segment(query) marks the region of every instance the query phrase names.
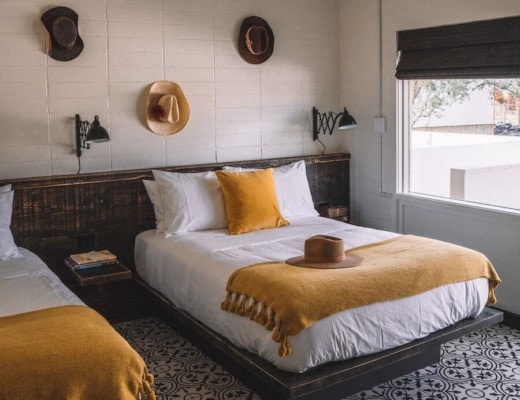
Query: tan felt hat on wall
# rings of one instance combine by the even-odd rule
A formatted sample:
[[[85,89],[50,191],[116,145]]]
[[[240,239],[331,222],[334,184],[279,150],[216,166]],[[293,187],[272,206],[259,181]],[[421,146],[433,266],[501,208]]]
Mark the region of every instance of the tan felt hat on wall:
[[[146,102],[146,121],[149,129],[156,134],[165,136],[175,134],[184,128],[189,119],[190,111],[188,102],[182,90],[178,84],[170,81],[157,81],[150,86]]]
[[[291,258],[285,261],[287,264],[304,267],[312,268],[329,269],[354,267],[362,264],[363,258],[356,255],[345,254],[343,239],[327,235],[316,235],[306,239],[304,247],[304,255]]]

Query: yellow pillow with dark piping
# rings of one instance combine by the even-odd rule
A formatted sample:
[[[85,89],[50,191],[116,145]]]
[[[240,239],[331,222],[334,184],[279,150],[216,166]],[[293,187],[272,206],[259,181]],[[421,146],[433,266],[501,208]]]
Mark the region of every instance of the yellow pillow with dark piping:
[[[228,222],[228,229],[230,234],[236,235],[263,229],[274,228],[284,226],[289,224],[281,214],[276,194],[272,168],[246,172],[215,171],[223,191],[225,206]]]

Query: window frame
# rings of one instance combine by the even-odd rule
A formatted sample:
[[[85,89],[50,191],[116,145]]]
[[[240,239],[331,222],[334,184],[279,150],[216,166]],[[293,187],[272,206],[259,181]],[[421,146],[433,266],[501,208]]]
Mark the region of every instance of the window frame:
[[[397,115],[396,119],[397,125],[397,169],[396,173],[397,179],[397,195],[412,198],[425,199],[437,201],[441,203],[458,205],[472,209],[479,209],[498,212],[516,216],[520,215],[520,209],[511,208],[495,205],[469,201],[411,191],[410,188],[410,176],[411,142],[410,137],[411,133],[409,105],[410,100],[409,96],[410,90],[410,83],[414,80],[400,80],[396,79],[396,101],[397,105],[396,109]]]

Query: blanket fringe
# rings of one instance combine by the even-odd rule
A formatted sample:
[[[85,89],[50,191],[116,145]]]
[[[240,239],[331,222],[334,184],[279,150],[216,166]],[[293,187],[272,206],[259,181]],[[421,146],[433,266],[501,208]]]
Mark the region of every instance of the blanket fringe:
[[[232,312],[242,316],[247,316],[251,320],[263,325],[269,331],[273,331],[272,338],[275,342],[280,343],[278,353],[281,358],[292,354],[292,349],[288,342],[287,335],[283,332],[281,320],[277,316],[275,310],[263,303],[240,293],[227,292],[225,300],[221,304],[221,310]]]
[[[284,357],[289,355],[292,354],[292,347],[288,344],[288,340],[286,336],[283,336],[282,342],[280,346],[278,351],[278,355],[281,357]]]
[[[152,386],[154,379],[153,375],[150,374],[146,371],[144,371],[140,389],[139,390],[139,399],[146,400],[156,400],[156,397],[154,391],[152,390]]]

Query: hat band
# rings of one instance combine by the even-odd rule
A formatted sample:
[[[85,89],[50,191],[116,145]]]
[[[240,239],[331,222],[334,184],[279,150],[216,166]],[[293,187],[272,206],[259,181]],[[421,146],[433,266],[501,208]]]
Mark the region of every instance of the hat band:
[[[342,239],[328,235],[315,235],[305,241],[304,252],[304,261],[311,263],[338,263],[345,260],[345,253]]]
[[[269,47],[269,36],[265,28],[261,26],[252,26],[247,29],[245,37],[246,45],[249,51],[254,55],[260,55],[266,52]],[[257,47],[260,49],[255,49]]]
[[[342,254],[341,255],[333,256],[315,256],[305,255],[304,257],[304,261],[310,263],[338,263],[345,260],[345,256],[346,255]]]

